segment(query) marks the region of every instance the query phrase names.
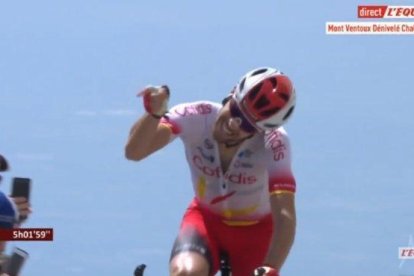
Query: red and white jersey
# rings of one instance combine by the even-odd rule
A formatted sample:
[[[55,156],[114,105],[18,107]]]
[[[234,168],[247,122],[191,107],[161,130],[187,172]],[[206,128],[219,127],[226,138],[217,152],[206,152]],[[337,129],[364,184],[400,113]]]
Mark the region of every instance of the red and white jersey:
[[[249,225],[271,213],[270,208],[269,194],[287,192],[294,193],[296,189],[295,181],[291,168],[291,156],[288,136],[283,128],[261,134],[257,134],[242,143],[225,173],[221,170],[220,157],[218,150],[218,145],[213,137],[213,128],[219,111],[223,105],[206,101],[181,104],[172,108],[160,122],[172,129],[172,140],[179,136],[185,145],[185,153],[191,172],[193,186],[196,197],[203,207],[222,217],[227,224],[234,225]]]

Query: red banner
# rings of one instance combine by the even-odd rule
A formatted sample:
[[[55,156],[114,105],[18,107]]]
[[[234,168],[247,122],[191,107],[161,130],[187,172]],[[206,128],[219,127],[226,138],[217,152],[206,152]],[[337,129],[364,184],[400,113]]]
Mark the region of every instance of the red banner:
[[[370,5],[372,6],[358,6],[358,18],[383,18],[386,12],[388,6],[376,6]]]
[[[0,241],[53,241],[53,229],[51,228],[18,228],[14,229],[0,229]]]

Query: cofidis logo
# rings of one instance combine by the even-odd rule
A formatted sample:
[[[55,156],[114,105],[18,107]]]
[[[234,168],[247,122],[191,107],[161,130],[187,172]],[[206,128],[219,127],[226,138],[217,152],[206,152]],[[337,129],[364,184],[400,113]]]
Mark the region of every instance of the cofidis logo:
[[[362,20],[367,20],[365,21],[341,22],[326,22],[326,34],[333,35],[414,35],[414,6],[399,6],[377,5],[362,5],[357,7],[356,12],[356,17]],[[412,20],[410,21],[385,21],[388,19],[393,19]],[[370,19],[382,19],[382,21],[370,21]]]

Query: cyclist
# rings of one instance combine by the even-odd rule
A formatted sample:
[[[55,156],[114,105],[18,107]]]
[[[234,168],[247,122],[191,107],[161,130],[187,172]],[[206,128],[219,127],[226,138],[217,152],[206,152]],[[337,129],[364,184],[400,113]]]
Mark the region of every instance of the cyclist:
[[[16,207],[18,214],[22,216],[27,217],[31,214],[32,211],[30,202],[24,197],[10,197]],[[8,170],[9,170],[9,165],[6,158],[0,154],[0,172],[4,172]],[[15,225],[16,227],[20,225],[23,221],[19,222],[18,221]],[[1,181],[1,174],[0,176],[0,183]]]
[[[139,94],[143,99],[146,112],[132,127],[125,148],[126,159],[139,161],[158,150],[179,136],[184,143],[186,159],[190,168],[195,196],[184,215],[179,232],[171,253],[170,275],[214,275],[219,269],[220,254],[227,253],[233,276],[245,276],[256,275],[277,276],[289,252],[294,240],[296,223],[294,196],[296,189],[295,179],[291,169],[291,156],[288,136],[282,126],[291,116],[294,109],[296,96],[294,87],[288,76],[273,68],[266,67],[253,70],[245,74],[221,104],[205,101],[180,104],[168,110],[169,88],[165,85],[160,87],[150,86]]]
[[[0,191],[0,229],[10,229],[19,227],[21,222],[18,221],[19,215],[28,216],[31,212],[31,208],[29,203],[26,198],[22,197],[10,197],[6,195]],[[6,255],[4,253],[6,246],[6,241],[0,241],[0,272],[2,272],[4,268],[4,265],[7,261],[9,257]],[[0,172],[8,171],[9,167],[6,158],[0,155]],[[0,176],[0,183],[1,181],[1,174]],[[3,276],[4,274],[0,274]]]

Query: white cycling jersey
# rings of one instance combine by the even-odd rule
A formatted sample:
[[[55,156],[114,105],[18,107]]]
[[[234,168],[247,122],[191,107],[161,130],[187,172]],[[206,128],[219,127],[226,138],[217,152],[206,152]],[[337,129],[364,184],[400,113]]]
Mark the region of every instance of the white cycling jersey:
[[[218,150],[218,145],[213,137],[213,127],[222,104],[205,101],[200,102],[180,104],[172,108],[160,122],[171,129],[172,133],[171,141],[178,137],[183,141],[187,160],[191,171],[193,186],[196,198],[203,207],[222,217],[227,224],[234,225],[251,225],[261,218],[270,214],[270,207],[269,194],[287,192],[294,193],[296,189],[295,181],[291,168],[291,160],[288,136],[283,128],[261,134],[256,135],[242,143],[225,173],[221,170],[220,157]]]

